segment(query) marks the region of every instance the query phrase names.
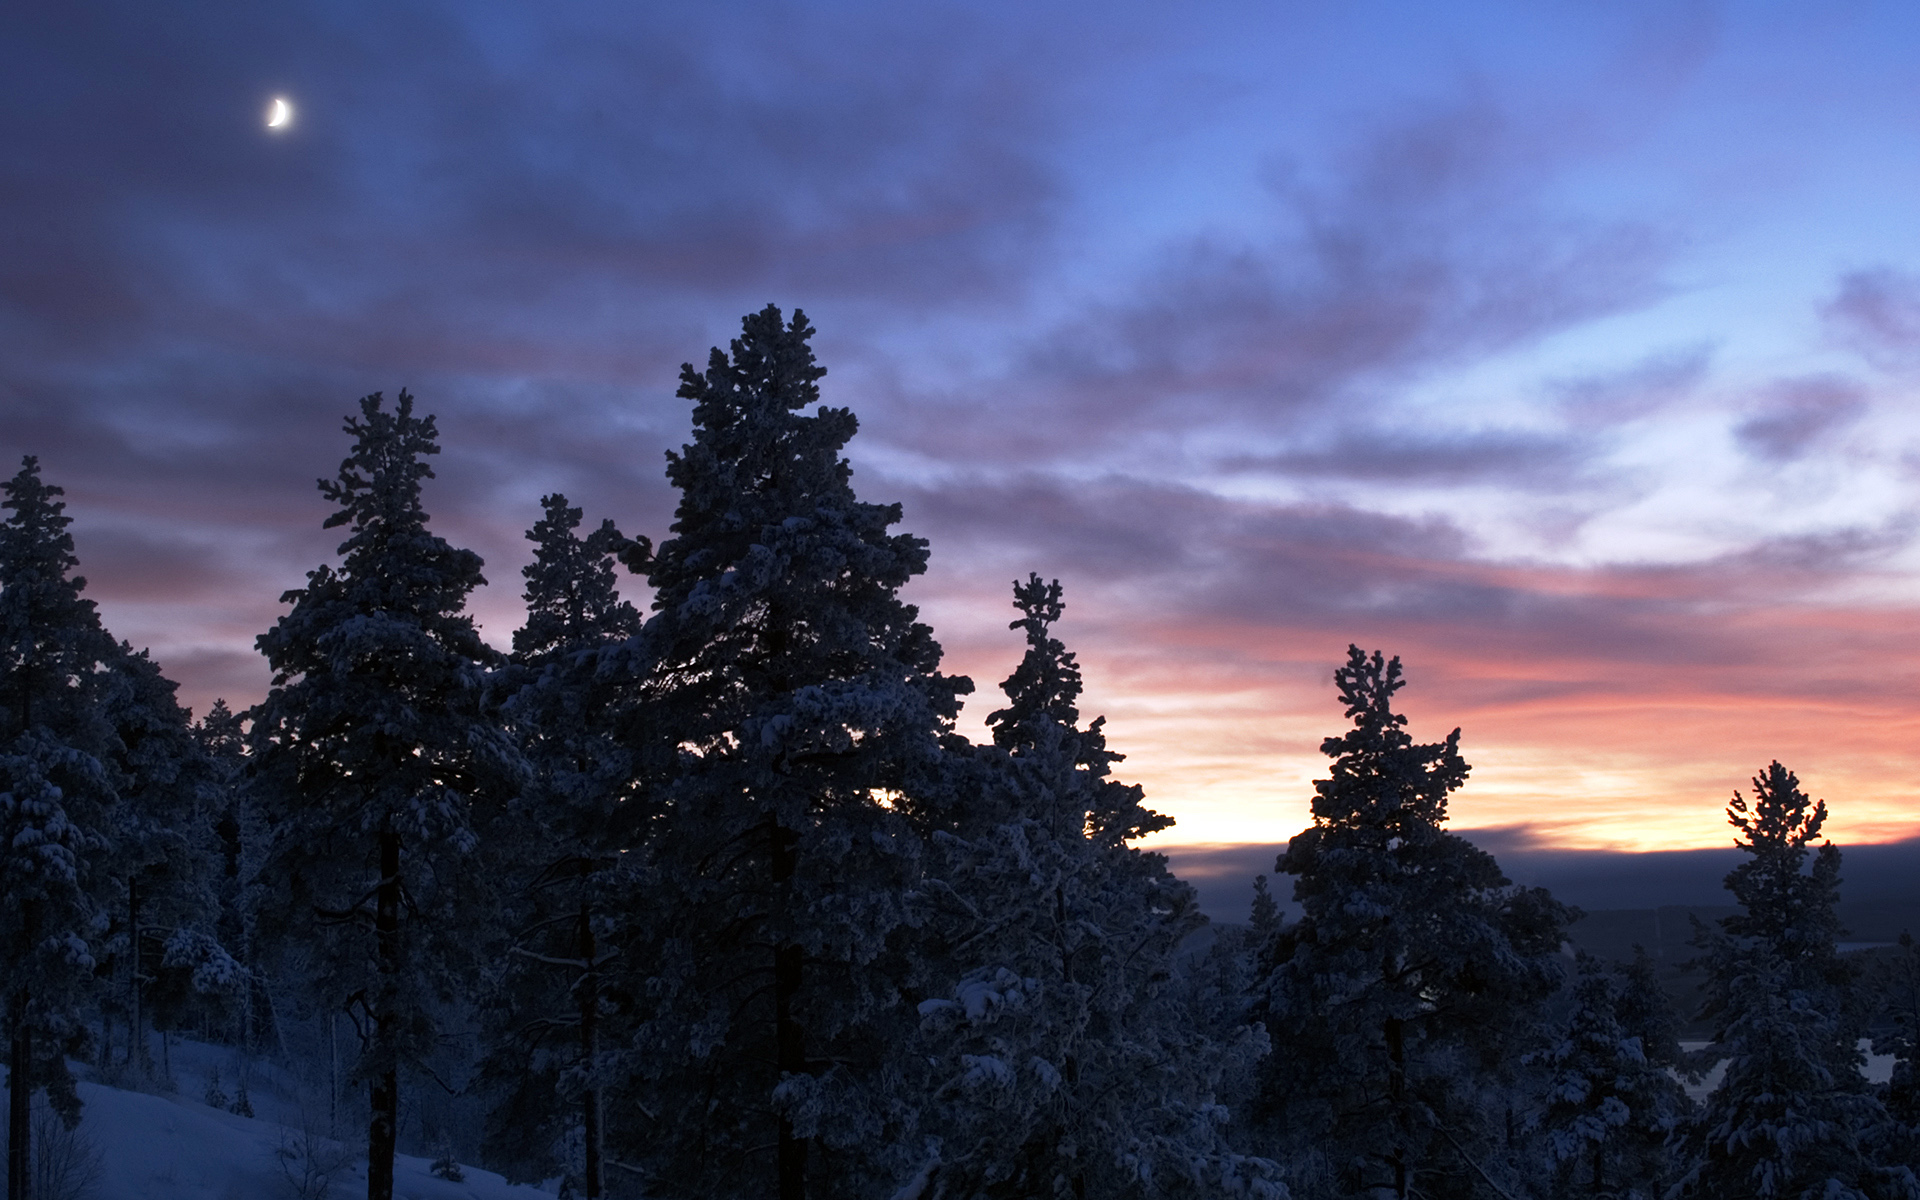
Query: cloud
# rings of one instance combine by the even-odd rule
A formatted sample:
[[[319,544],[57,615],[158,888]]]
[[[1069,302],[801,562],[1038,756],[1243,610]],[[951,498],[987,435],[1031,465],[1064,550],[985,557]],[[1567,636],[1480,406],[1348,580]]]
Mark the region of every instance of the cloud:
[[[1641,306],[1660,294],[1669,250],[1660,230],[1641,224],[1584,222],[1547,216],[1532,178],[1550,170],[1515,123],[1485,103],[1469,100],[1360,137],[1330,180],[1274,171],[1262,237],[1207,234],[1172,241],[1120,293],[1037,333],[1003,380],[984,381],[965,404],[921,396],[887,431],[925,453],[1036,460],[1108,452],[1124,441],[1217,427],[1266,435],[1364,418],[1379,406],[1378,389],[1448,364],[1471,362],[1596,317]]]
[[[1491,430],[1458,434],[1403,432],[1387,428],[1343,429],[1335,438],[1318,446],[1263,455],[1229,456],[1213,464],[1216,469],[1229,473],[1252,472],[1398,483],[1455,485],[1493,484],[1529,490],[1564,491],[1591,482],[1583,477],[1594,447],[1590,439],[1522,431]]]
[[[1840,339],[1880,365],[1905,369],[1920,361],[1920,276],[1887,267],[1850,272],[1842,277],[1836,293],[1821,310],[1829,326]]]
[[[1687,397],[1704,382],[1710,371],[1716,349],[1711,344],[1703,343],[1656,352],[1617,370],[1567,377],[1549,382],[1549,387],[1564,411],[1580,423],[1606,425],[1645,417]]]
[[[598,360],[670,291],[739,306],[742,289],[935,306],[1018,288],[1050,237],[1055,187],[1042,150],[1050,102],[1030,45],[954,15],[806,14],[775,6],[730,16],[661,10],[524,24],[498,7],[341,16],[330,6],[291,6],[260,13],[203,8],[158,16],[43,7],[7,44],[0,129],[11,147],[0,190],[14,232],[0,258],[0,305],[74,351],[154,336],[260,347],[337,363],[359,361],[399,333],[398,352],[371,361],[474,365],[580,355]],[[269,80],[300,98],[302,124],[271,140],[256,125]]]
[[[1751,454],[1767,462],[1789,462],[1805,456],[1827,435],[1853,422],[1866,411],[1866,399],[1860,387],[1852,381],[1828,376],[1818,376],[1778,383],[1766,404],[1735,427],[1736,440]]]

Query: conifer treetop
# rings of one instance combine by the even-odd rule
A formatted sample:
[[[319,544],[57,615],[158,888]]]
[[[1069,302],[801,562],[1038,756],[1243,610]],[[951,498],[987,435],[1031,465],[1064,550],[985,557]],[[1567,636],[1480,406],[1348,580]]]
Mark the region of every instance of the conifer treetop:
[[[0,524],[0,614],[9,655],[31,654],[21,638],[29,636],[29,624],[38,628],[75,627],[99,628],[93,601],[81,598],[87,580],[68,573],[79,564],[64,507],[62,488],[42,482],[37,456],[27,455],[16,475],[0,486],[0,508],[11,512]]]
[[[899,599],[898,590],[927,567],[928,544],[912,534],[889,532],[902,519],[901,505],[863,502],[856,497],[844,448],[859,426],[850,410],[822,405],[806,416],[797,411],[819,400],[818,381],[824,374],[807,342],[814,331],[799,309],[784,323],[779,308],[771,305],[746,317],[728,352],[714,351],[704,374],[685,365],[678,396],[694,401],[693,440],[667,455],[669,480],[681,493],[670,537],[646,566],[660,620],[651,627],[679,698],[701,712],[711,731],[734,729],[750,708],[785,705],[806,688],[858,683],[872,695],[905,679],[931,703],[944,727],[958,710],[956,695],[972,688],[968,680],[937,675],[941,650],[914,607]]]
[[[480,556],[430,533],[421,499],[421,481],[434,475],[424,458],[440,453],[434,416],[414,416],[414,398],[403,388],[393,409],[388,411],[378,391],[359,400],[360,415],[347,417],[342,427],[355,441],[336,478],[317,481],[321,494],[339,507],[323,521],[323,528],[350,527],[349,537],[337,547],[343,561],[337,571],[325,565],[308,574],[308,587],[286,591],[281,599],[295,608],[256,643],[275,671],[276,688],[316,668],[315,654],[357,656],[380,638],[409,637],[392,628],[380,633],[367,628],[353,638],[320,637],[322,629],[339,629],[349,612],[409,624],[476,662],[489,662],[496,658],[463,611],[467,594],[485,583]],[[351,671],[343,658],[330,666],[334,672]]]
[[[323,496],[341,507],[324,521],[325,529],[351,523],[355,536],[383,529],[398,533],[426,523],[427,517],[420,504],[420,481],[435,476],[425,458],[439,453],[435,416],[413,416],[413,396],[403,387],[392,412],[384,410],[382,393],[373,393],[360,400],[361,417],[347,416],[342,428],[355,438],[353,449],[342,462],[336,479],[316,481]],[[355,538],[339,546],[340,554],[350,554]]]
[[[1778,952],[1795,962],[1810,956],[1824,962],[1836,954],[1831,943],[1839,932],[1835,907],[1838,901],[1840,850],[1828,841],[1814,847],[1828,813],[1824,800],[1812,800],[1801,790],[1796,775],[1776,760],[1754,776],[1751,800],[1736,790],[1727,807],[1728,821],[1739,833],[1735,845],[1750,856],[1728,873],[1724,883],[1744,908],[1743,914],[1723,919],[1723,927],[1735,937],[1758,937],[1773,943]],[[1811,870],[1806,867],[1810,849],[1814,852]]]
[[[0,508],[12,512],[0,527],[0,586],[15,586],[21,583],[63,581],[76,594],[85,588],[85,578],[67,576],[67,572],[79,564],[68,528],[72,520],[64,514],[64,489],[42,482],[37,456],[26,455],[17,474],[0,487]]]
[[[1347,664],[1335,671],[1335,681],[1353,731],[1323,740],[1321,751],[1335,760],[1328,779],[1315,782],[1316,797],[1311,808],[1317,820],[1336,825],[1421,825],[1437,827],[1446,821],[1448,796],[1464,784],[1470,769],[1458,751],[1460,730],[1456,727],[1441,744],[1416,745],[1405,731],[1406,717],[1392,710],[1392,696],[1405,685],[1398,656],[1388,660],[1377,650],[1370,656],[1350,644]]]
[[[1075,727],[1080,716],[1075,703],[1083,687],[1076,658],[1050,631],[1065,612],[1060,581],[1045,582],[1034,572],[1025,583],[1014,581],[1014,603],[1023,615],[1007,627],[1025,630],[1028,647],[1017,669],[1000,685],[1011,703],[986,717],[986,724],[992,728],[995,744],[1011,751],[1031,750],[1036,744],[1035,724],[1050,722],[1069,728]]]
[[[523,569],[528,619],[512,638],[516,657],[531,662],[566,646],[593,644],[632,636],[641,625],[637,611],[619,595],[613,562],[616,558],[632,570],[642,569],[652,550],[646,537],[630,539],[621,534],[610,518],[583,539],[574,535],[584,511],[569,505],[565,494],[555,493],[542,497],[544,516],[526,535],[535,545],[535,559]]]
[[[0,485],[0,508],[10,513],[0,524],[0,728],[20,732],[33,723],[77,717],[75,711],[57,718],[53,709],[70,710],[72,696],[49,707],[43,702],[68,691],[67,681],[87,677],[86,665],[113,661],[118,648],[101,625],[94,602],[81,596],[86,580],[69,572],[78,565],[60,488],[42,482],[37,457],[27,455],[15,476]]]

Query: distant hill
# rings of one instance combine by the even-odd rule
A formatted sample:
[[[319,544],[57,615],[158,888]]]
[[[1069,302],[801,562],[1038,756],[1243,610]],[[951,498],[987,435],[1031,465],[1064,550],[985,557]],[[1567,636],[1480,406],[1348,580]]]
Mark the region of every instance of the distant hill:
[[[1721,881],[1742,856],[1735,848],[1634,853],[1560,850],[1541,846],[1520,829],[1459,830],[1464,836],[1495,855],[1506,874],[1517,883],[1548,888],[1558,898],[1590,912],[1621,910],[1659,912],[1669,908],[1711,910],[1728,903]],[[1904,927],[1920,937],[1920,839],[1901,842],[1844,846],[1841,917],[1855,941],[1892,941]],[[1274,875],[1274,862],[1284,845],[1162,846],[1176,874],[1196,886],[1204,912],[1217,921],[1242,922],[1248,917],[1255,874]],[[1683,916],[1672,933],[1661,918],[1658,942],[1683,947],[1691,932]],[[1273,880],[1274,897],[1284,903],[1290,896],[1290,883],[1281,876]],[[1655,918],[1648,918],[1647,936],[1652,937]]]

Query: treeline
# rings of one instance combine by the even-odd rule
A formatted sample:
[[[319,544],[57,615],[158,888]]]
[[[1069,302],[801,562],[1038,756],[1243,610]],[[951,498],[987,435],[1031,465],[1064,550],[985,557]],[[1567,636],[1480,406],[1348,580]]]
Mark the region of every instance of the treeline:
[[[927,542],[896,531],[901,509],[857,499],[844,453],[856,420],[822,404],[806,318],[767,307],[678,389],[693,406],[693,437],[667,464],[681,500],[659,547],[546,496],[511,654],[491,649],[465,613],[482,561],[431,532],[420,492],[438,448],[434,418],[370,395],[346,423],[352,451],[321,490],[346,538],[257,643],[275,675],[260,706],[191,723],[153,662],[107,635],[80,579],[62,503],[31,457],[5,487],[0,559],[0,882],[9,1081],[9,1197],[27,1197],[33,1095],[78,1119],[70,1058],[144,1071],[148,1027],[198,1029],[264,1048],[301,1012],[337,1015],[354,1031],[351,1077],[366,1099],[369,1197],[389,1200],[407,1090],[455,1090],[485,1107],[484,1163],[582,1196],[846,1198],[1181,1197],[1918,1196],[1920,956],[1909,943],[1883,988],[1866,987],[1836,948],[1839,850],[1816,842],[1825,813],[1776,762],[1728,810],[1749,858],[1727,880],[1744,913],[1701,935],[1715,1044],[1685,1056],[1650,966],[1567,956],[1568,906],[1505,880],[1493,858],[1445,829],[1448,799],[1468,778],[1457,740],[1417,745],[1393,705],[1400,663],[1355,649],[1335,675],[1350,730],[1329,740],[1312,822],[1278,861],[1302,913],[1288,922],[1260,879],[1250,924],[1204,937],[1193,891],[1131,842],[1171,823],[1115,774],[1100,720],[1082,721],[1076,660],[1056,637],[1061,587],[1034,574],[1012,594],[1027,649],[979,746],[954,729],[970,680],[940,673],[940,646],[898,590],[927,566]],[[1866,1083],[1858,1043],[1874,1023],[1898,1065],[1890,1087]],[[1724,1058],[1726,1080],[1698,1107],[1679,1081]],[[618,595],[619,571],[644,575],[654,602],[645,616]]]

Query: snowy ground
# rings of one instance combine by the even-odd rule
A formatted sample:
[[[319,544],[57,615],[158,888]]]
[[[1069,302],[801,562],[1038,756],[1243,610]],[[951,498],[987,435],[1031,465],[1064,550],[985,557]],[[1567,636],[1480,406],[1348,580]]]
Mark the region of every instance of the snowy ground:
[[[170,1055],[176,1093],[156,1095],[82,1081],[80,1091],[85,1107],[80,1133],[98,1151],[100,1172],[92,1200],[342,1200],[366,1194],[366,1158],[324,1135],[324,1099],[317,1120],[302,1120],[301,1093],[264,1063],[249,1067],[249,1098],[258,1116],[250,1119],[201,1103],[212,1069],[221,1071],[223,1091],[232,1096],[241,1066],[230,1049],[175,1042]],[[395,1195],[406,1200],[550,1200],[551,1193],[507,1183],[498,1175],[465,1165],[461,1183],[435,1177],[428,1159],[402,1155],[395,1162]]]

